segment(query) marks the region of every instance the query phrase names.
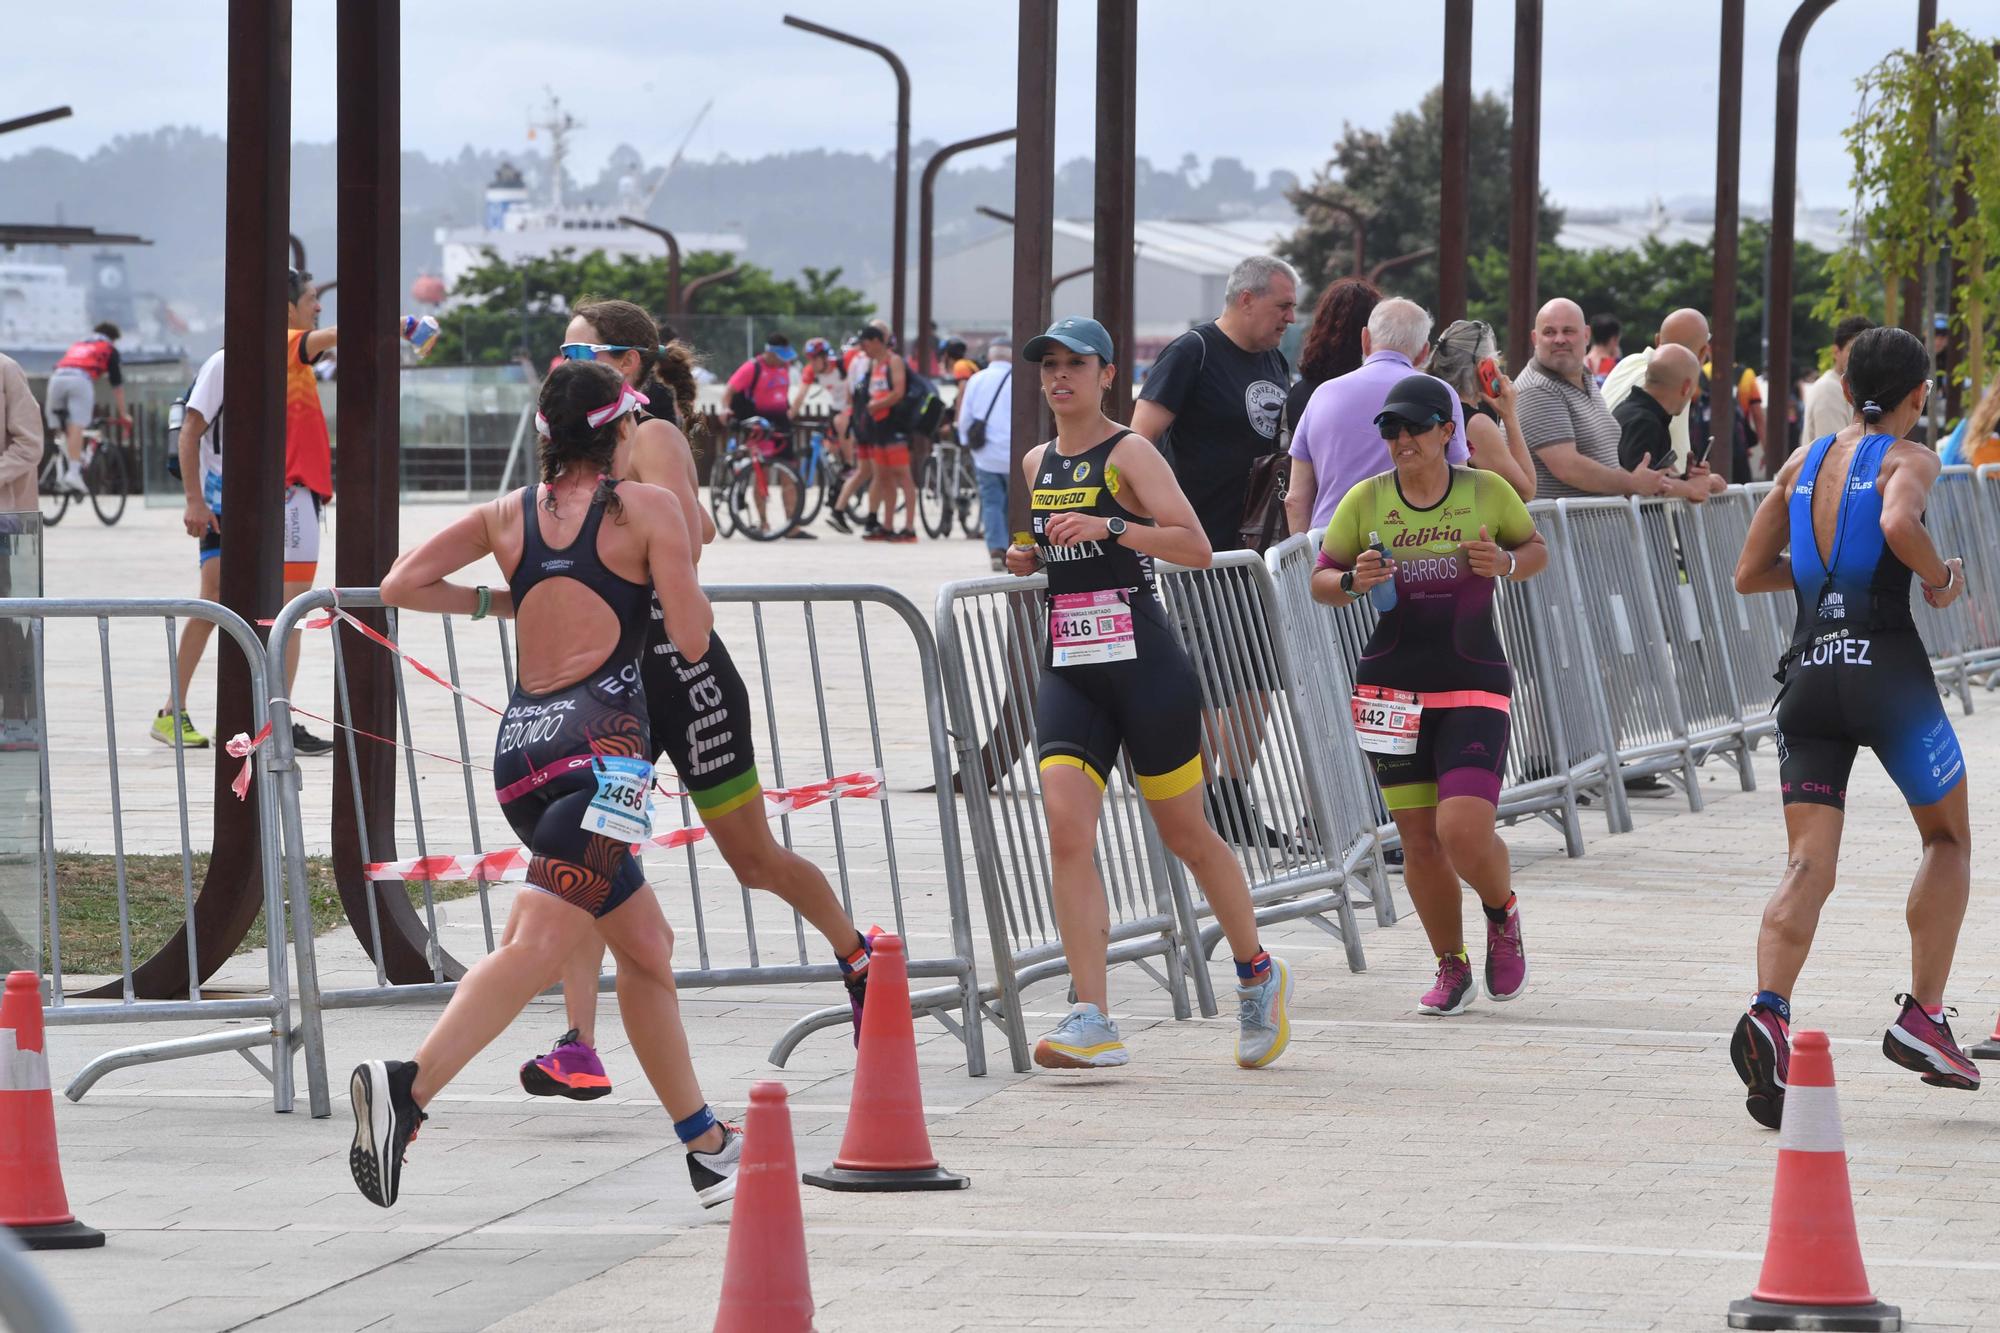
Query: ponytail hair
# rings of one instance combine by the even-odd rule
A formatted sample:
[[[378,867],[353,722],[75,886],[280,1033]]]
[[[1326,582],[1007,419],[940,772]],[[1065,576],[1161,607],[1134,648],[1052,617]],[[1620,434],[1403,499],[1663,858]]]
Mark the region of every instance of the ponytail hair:
[[[1871,428],[1931,377],[1930,355],[1921,340],[1900,327],[1876,327],[1857,335],[1850,347],[1846,381],[1858,417]]]
[[[695,415],[697,384],[694,372],[699,359],[691,344],[677,338],[669,338],[666,342],[657,345],[646,372],[650,384],[645,390],[652,399],[657,415],[673,418],[673,423],[685,430]],[[661,392],[655,392],[652,385],[657,385]]]

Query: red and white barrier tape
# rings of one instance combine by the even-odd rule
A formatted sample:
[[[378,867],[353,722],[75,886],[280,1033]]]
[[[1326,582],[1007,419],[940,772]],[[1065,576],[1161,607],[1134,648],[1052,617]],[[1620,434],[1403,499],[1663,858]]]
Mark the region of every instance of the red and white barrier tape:
[[[244,761],[230,787],[238,801],[245,801],[252,778],[255,750],[265,744],[272,735],[272,724],[268,721],[254,739],[243,733],[239,732],[225,743],[226,753]]]
[[[382,881],[524,881],[531,855],[526,849],[516,847],[483,854],[467,853],[420,857],[366,866],[367,879]],[[880,800],[883,796],[884,775],[879,770],[851,773],[814,783],[763,791],[767,818],[799,812],[828,802],[846,799]],[[708,837],[706,829],[698,824],[653,834],[636,847],[680,848]]]

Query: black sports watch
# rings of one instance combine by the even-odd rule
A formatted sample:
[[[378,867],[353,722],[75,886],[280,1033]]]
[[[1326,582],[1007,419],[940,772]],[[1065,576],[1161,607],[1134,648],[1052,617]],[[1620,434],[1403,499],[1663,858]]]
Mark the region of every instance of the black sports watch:
[[[1356,594],[1354,583],[1354,571],[1350,569],[1342,572],[1338,581],[1341,592],[1352,599]]]
[[[1115,542],[1125,534],[1128,528],[1127,522],[1122,518],[1113,516],[1107,519],[1107,531],[1110,538]]]

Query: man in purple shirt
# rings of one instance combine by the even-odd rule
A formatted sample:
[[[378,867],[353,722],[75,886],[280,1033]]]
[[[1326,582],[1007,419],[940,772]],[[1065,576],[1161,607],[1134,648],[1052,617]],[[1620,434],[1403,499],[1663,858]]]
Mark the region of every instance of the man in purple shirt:
[[[1292,460],[1286,509],[1290,532],[1298,533],[1324,526],[1347,491],[1361,480],[1391,469],[1390,455],[1374,421],[1395,384],[1428,361],[1431,315],[1407,298],[1387,298],[1376,306],[1362,335],[1363,365],[1323,384],[1313,393],[1297,424],[1288,452]],[[1446,462],[1457,467],[1467,461],[1463,407],[1448,385],[1454,428]]]

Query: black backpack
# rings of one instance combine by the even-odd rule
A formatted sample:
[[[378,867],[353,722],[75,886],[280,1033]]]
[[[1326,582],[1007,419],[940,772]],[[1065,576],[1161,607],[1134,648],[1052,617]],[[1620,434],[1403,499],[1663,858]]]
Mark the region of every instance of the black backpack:
[[[903,398],[891,409],[890,422],[895,429],[903,432],[934,436],[944,417],[945,406],[931,381],[917,371],[905,358],[906,390]]]

